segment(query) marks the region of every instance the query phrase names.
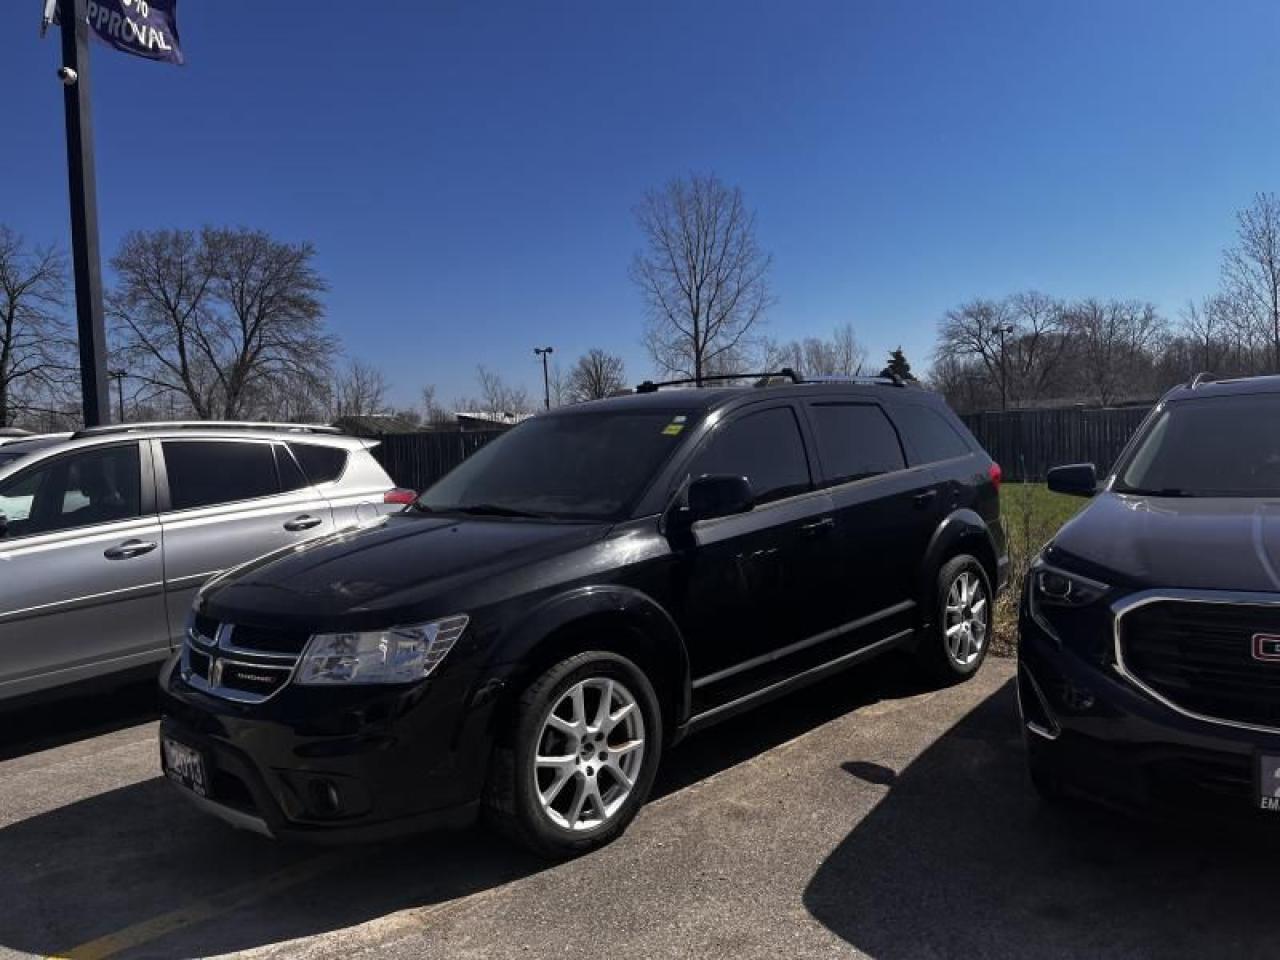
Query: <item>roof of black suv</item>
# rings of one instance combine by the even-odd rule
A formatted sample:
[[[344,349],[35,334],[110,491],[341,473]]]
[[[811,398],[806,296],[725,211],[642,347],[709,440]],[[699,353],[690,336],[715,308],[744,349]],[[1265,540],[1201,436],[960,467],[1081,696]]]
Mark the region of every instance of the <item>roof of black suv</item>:
[[[835,394],[846,396],[853,394],[882,399],[901,399],[905,394],[917,399],[925,398],[933,402],[940,400],[940,396],[930,391],[909,387],[905,389],[890,384],[853,380],[845,381],[833,380],[788,384],[716,386],[699,388],[672,388],[629,394],[562,407],[551,411],[551,415],[565,415],[623,409],[664,411],[677,409],[694,412],[708,412],[744,397],[802,397]]]
[[[1233,378],[1218,380],[1212,379],[1211,375],[1201,374],[1188,383],[1174,387],[1167,392],[1164,399],[1170,401],[1200,398],[1254,394],[1280,393],[1280,375],[1273,375]]]

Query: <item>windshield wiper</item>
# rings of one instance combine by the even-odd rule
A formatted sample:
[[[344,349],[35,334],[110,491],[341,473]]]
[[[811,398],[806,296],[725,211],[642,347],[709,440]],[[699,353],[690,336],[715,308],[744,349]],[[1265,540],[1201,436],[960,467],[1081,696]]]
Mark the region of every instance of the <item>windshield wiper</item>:
[[[524,518],[546,518],[546,514],[490,503],[479,503],[477,504],[459,505],[451,508],[453,511],[473,515]]]
[[[1163,488],[1139,488],[1124,486],[1118,488],[1116,492],[1130,495],[1174,498],[1194,496],[1191,492],[1180,488],[1169,487]]]

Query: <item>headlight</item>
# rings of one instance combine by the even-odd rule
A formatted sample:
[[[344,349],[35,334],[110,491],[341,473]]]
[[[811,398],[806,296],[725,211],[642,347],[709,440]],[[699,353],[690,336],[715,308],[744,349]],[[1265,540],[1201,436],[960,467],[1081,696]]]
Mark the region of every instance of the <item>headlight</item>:
[[[313,636],[305,649],[295,678],[297,683],[308,685],[333,684],[391,684],[410,683],[424,679],[434,670],[451,650],[467,626],[469,619],[466,615],[458,615],[422,624],[399,626],[380,631],[320,634]]]
[[[1089,606],[1101,598],[1111,589],[1109,585],[1050,565],[1040,558],[1033,563],[1029,576],[1028,607],[1030,614],[1039,626],[1061,643],[1062,637],[1053,622],[1055,617],[1070,613]]]

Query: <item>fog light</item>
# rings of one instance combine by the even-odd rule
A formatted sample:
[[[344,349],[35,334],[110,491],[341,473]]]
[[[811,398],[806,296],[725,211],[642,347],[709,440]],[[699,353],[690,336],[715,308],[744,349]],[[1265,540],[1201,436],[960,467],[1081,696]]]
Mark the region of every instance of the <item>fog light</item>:
[[[321,816],[332,816],[338,814],[341,810],[341,796],[336,786],[332,781],[325,779],[317,779],[312,781],[309,787],[310,801],[313,811]]]
[[[1074,712],[1084,712],[1090,710],[1095,702],[1095,695],[1086,688],[1074,686],[1070,682],[1063,683],[1062,697],[1064,706]]]

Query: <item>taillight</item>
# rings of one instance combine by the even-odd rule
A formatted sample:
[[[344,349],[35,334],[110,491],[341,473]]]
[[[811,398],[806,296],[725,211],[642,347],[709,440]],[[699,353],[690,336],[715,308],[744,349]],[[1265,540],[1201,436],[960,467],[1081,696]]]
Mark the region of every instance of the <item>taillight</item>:
[[[989,477],[996,490],[999,490],[1002,480],[1002,469],[998,463],[992,462],[989,468]]]
[[[413,503],[417,497],[417,492],[406,488],[394,488],[384,493],[384,504],[403,505],[407,505]]]

